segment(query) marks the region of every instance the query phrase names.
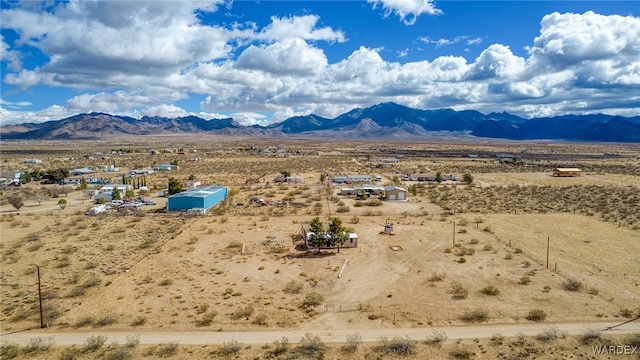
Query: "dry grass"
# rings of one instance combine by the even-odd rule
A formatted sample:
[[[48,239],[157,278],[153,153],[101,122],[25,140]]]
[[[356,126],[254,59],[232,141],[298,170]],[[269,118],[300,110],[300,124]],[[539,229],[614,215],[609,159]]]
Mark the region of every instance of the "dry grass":
[[[185,180],[192,173],[207,184],[224,184],[233,189],[231,198],[202,218],[157,212],[167,200],[148,194],[159,203],[144,210],[145,216],[102,215],[90,218],[83,213],[91,205],[82,191],[67,194],[68,208],[60,210],[55,197],[39,202],[28,197],[18,216],[8,203],[1,206],[0,317],[4,331],[24,329],[38,323],[34,262],[40,266],[48,325],[57,329],[91,328],[112,329],[244,329],[287,328],[304,325],[348,328],[362,326],[445,326],[477,321],[500,322],[524,321],[531,308],[545,312],[547,321],[581,321],[622,318],[621,308],[637,313],[633,300],[637,300],[640,277],[635,271],[640,245],[634,241],[640,221],[638,167],[631,157],[604,162],[578,156],[579,151],[633,153],[633,149],[551,145],[543,151],[555,151],[561,159],[545,162],[532,158],[523,166],[500,165],[491,160],[431,158],[430,153],[507,151],[503,148],[441,143],[436,151],[422,144],[389,144],[406,157],[389,169],[361,160],[372,148],[359,143],[327,143],[273,142],[273,149],[280,145],[293,151],[288,158],[265,152],[266,144],[231,142],[180,144],[198,153],[146,155],[141,149],[167,147],[161,143],[97,144],[80,142],[74,155],[68,152],[68,144],[54,143],[15,151],[3,145],[3,170],[19,168],[21,157],[43,158],[46,168],[96,166],[116,161],[122,171],[178,160],[181,169],[172,173],[157,173],[146,178],[151,188],[163,189],[171,175]],[[405,202],[382,202],[376,206],[355,206],[355,199],[335,195],[340,188],[319,183],[320,173],[342,174],[359,173],[381,174],[385,185],[403,171],[473,173],[478,184],[466,186],[418,184],[418,195]],[[313,217],[338,216],[359,234],[361,247],[313,255],[297,250],[291,238]],[[189,356],[221,354],[219,348],[187,349],[174,343],[156,347],[140,347],[134,352],[156,357],[174,354]],[[412,344],[415,354],[465,354],[469,347],[484,355],[473,342],[463,347],[444,341],[440,351],[426,344]],[[352,352],[357,358],[369,352],[376,356],[409,348],[399,339],[371,346],[361,344]],[[564,164],[582,167],[586,173],[581,179],[560,179],[547,176],[551,168]],[[107,155],[107,159],[83,160],[77,153],[107,152],[113,147],[139,150],[121,155]],[[284,169],[306,180],[301,184],[275,184],[272,179]],[[229,346],[235,355],[248,358],[264,351]],[[31,184],[20,189],[3,190],[0,199],[14,191],[35,195],[38,184]],[[564,285],[570,278],[583,284],[580,291],[566,291]],[[550,269],[546,269],[546,237],[552,238]],[[384,223],[394,223],[394,235],[380,235]],[[249,201],[254,196],[274,203],[263,207]],[[328,347],[325,358],[339,358],[339,350]],[[345,258],[350,260],[341,279],[336,276]],[[480,309],[491,309],[484,317],[471,316]],[[542,145],[528,144],[531,151],[542,151]],[[454,247],[452,221],[457,221]],[[283,352],[302,351],[293,345]],[[424,302],[441,304],[437,307],[425,307]],[[100,173],[118,180],[119,174]],[[203,159],[197,162],[188,161],[191,156]],[[394,153],[387,149],[380,157]]]

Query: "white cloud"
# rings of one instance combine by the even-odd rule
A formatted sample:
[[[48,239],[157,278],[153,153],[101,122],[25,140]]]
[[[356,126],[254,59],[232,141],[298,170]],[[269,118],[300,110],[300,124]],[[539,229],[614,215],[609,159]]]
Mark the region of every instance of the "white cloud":
[[[257,47],[252,45],[239,55],[235,68],[250,70],[258,70],[282,75],[291,74],[297,74],[301,75],[317,73],[323,70],[327,65],[327,59],[322,50],[309,46],[303,39],[292,38],[277,42],[267,46]]]
[[[52,106],[39,113],[11,111],[25,103],[3,101],[2,122],[64,117],[80,112],[100,111],[114,113],[172,117],[193,114],[171,103],[197,93],[202,99],[199,114],[220,118],[219,112],[229,112],[244,124],[262,124],[311,113],[332,118],[351,109],[388,101],[421,108],[445,107],[494,111],[511,110],[521,115],[594,111],[627,114],[637,112],[639,99],[630,95],[640,93],[640,19],[632,16],[604,16],[590,12],[583,14],[551,14],[542,19],[540,33],[528,49],[528,58],[516,56],[506,44],[491,44],[473,61],[457,56],[444,56],[433,59],[401,63],[383,59],[383,49],[362,46],[343,59],[330,63],[327,55],[318,42],[344,42],[346,35],[329,27],[318,27],[319,17],[312,15],[272,19],[264,28],[242,23],[229,29],[202,25],[192,11],[201,3],[186,3],[185,8],[164,1],[151,4],[139,2],[111,2],[96,4],[92,2],[62,2],[54,14],[36,14],[24,9],[2,9],[3,27],[15,28],[21,37],[15,43],[23,42],[40,49],[52,59],[40,68],[25,69],[6,74],[5,83],[27,88],[36,85],[53,85],[77,88],[79,93],[64,104]],[[470,45],[482,43],[482,38],[460,36],[452,39],[420,40],[442,46],[459,43]],[[114,18],[113,14],[130,6],[138,6],[139,12],[124,12],[124,19]],[[3,61],[12,62],[4,50],[15,51],[2,41]],[[429,12],[411,12],[406,7],[400,18]],[[236,59],[232,54],[239,42],[244,50]],[[386,10],[392,9],[392,2],[384,2]],[[274,113],[270,120],[265,114]]]
[[[346,38],[343,32],[334,30],[329,27],[317,28],[316,25],[319,21],[319,17],[315,15],[307,15],[303,16],[299,16],[283,18],[271,17],[271,23],[261,31],[255,35],[255,39],[259,39],[272,41],[290,39],[301,39],[313,41],[345,42]]]
[[[443,14],[441,10],[435,7],[433,0],[368,0],[366,1],[374,5],[374,9],[379,5],[384,9],[386,18],[392,14],[396,14],[405,25],[414,25],[418,17],[424,14],[433,15]]]

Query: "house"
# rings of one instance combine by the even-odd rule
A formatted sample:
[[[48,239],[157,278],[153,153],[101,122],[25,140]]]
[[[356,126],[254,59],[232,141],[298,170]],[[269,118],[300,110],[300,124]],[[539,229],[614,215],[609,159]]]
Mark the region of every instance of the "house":
[[[169,171],[174,170],[178,168],[177,165],[169,164],[162,164],[153,167],[153,170],[158,171]]]
[[[582,172],[580,169],[576,168],[555,168],[553,171],[553,176],[556,177],[580,177]]]
[[[37,159],[34,158],[30,159],[24,159],[22,162],[22,163],[27,164],[38,164],[42,163],[42,161],[41,159]]]
[[[201,181],[197,180],[187,180],[182,183],[184,189],[193,189],[198,187],[201,186]]]
[[[406,189],[400,187],[394,186],[390,186],[385,189],[386,196],[387,200],[406,200],[407,198],[407,193]]]
[[[288,176],[290,177],[286,177],[285,180],[288,183],[303,183],[304,181],[305,180],[301,177]]]
[[[211,208],[226,199],[228,191],[227,187],[211,185],[209,186],[203,186],[181,192],[170,196],[167,201],[167,211],[188,211],[192,209],[198,209],[199,213],[204,214]]]
[[[121,184],[109,184],[111,185],[106,185],[101,188],[100,191],[101,193],[105,192],[112,193],[116,187],[123,196],[129,190],[133,190],[133,188],[131,185]]]
[[[105,212],[107,210],[107,206],[103,204],[90,208],[87,212],[87,215],[97,215],[97,214]]]
[[[355,233],[349,233],[347,238],[341,248],[356,248],[358,245],[358,235]],[[307,250],[311,250],[315,249],[310,245],[308,241],[314,233],[312,232],[308,232],[304,231],[303,234],[304,241],[306,246]],[[329,236],[329,234],[325,233],[324,232],[323,236],[326,240]]]

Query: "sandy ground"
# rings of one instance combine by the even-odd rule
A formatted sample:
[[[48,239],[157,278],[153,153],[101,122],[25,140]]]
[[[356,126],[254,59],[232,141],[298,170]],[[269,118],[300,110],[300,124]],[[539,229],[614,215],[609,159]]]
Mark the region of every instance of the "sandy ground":
[[[303,172],[305,184],[283,185],[266,184],[237,185],[238,192],[224,209],[199,218],[153,212],[163,207],[165,199],[147,195],[159,204],[144,208],[144,216],[103,215],[90,217],[83,213],[92,205],[81,192],[71,192],[66,209],[59,209],[54,198],[39,205],[29,200],[18,216],[8,203],[0,206],[1,268],[1,333],[24,330],[38,324],[35,264],[40,266],[47,325],[54,331],[246,331],[287,330],[303,332],[385,329],[446,329],[467,324],[462,317],[477,310],[487,312],[485,324],[532,324],[526,317],[531,310],[544,310],[547,323],[621,322],[640,311],[640,232],[592,217],[567,213],[527,214],[483,214],[469,213],[449,215],[426,197],[410,197],[409,201],[387,202],[378,207],[356,207],[354,198],[328,199],[314,169]],[[325,219],[336,215],[359,235],[359,247],[315,254],[302,251],[292,239],[315,215]],[[579,179],[557,179],[542,173],[495,173],[476,174],[478,185],[492,185],[565,183],[639,186],[637,177],[621,174],[587,174]],[[302,206],[256,205],[246,201],[256,195],[275,200],[288,197]],[[302,305],[308,293],[322,294],[321,305],[308,307]],[[581,287],[577,293],[563,289],[568,279],[580,281]],[[466,299],[454,300],[452,290],[457,284],[467,292]],[[500,293],[491,297],[480,292],[487,286],[495,286]],[[284,292],[290,282],[300,285],[297,293]],[[393,235],[382,234],[384,224],[393,223]],[[348,213],[337,213],[340,202],[350,208]],[[340,156],[339,167],[354,160]],[[546,254],[547,237],[550,245],[548,269]],[[525,285],[521,284],[523,276],[531,280]],[[382,172],[387,182],[392,173]],[[306,162],[289,160],[306,167]]]

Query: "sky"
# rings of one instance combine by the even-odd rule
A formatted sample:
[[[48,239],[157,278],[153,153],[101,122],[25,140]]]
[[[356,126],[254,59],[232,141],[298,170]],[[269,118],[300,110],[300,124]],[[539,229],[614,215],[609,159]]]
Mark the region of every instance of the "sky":
[[[243,125],[276,123],[293,116],[312,114],[332,118],[348,111],[390,101],[417,109],[475,110],[485,113],[505,111],[526,118],[572,114],[640,115],[640,3],[636,1],[460,1],[456,0],[248,1],[180,1],[176,0],[134,1],[12,1],[0,0],[0,87],[0,125],[57,120],[81,113],[100,112],[134,117],[153,116],[179,117],[193,115],[209,120],[231,117]]]

